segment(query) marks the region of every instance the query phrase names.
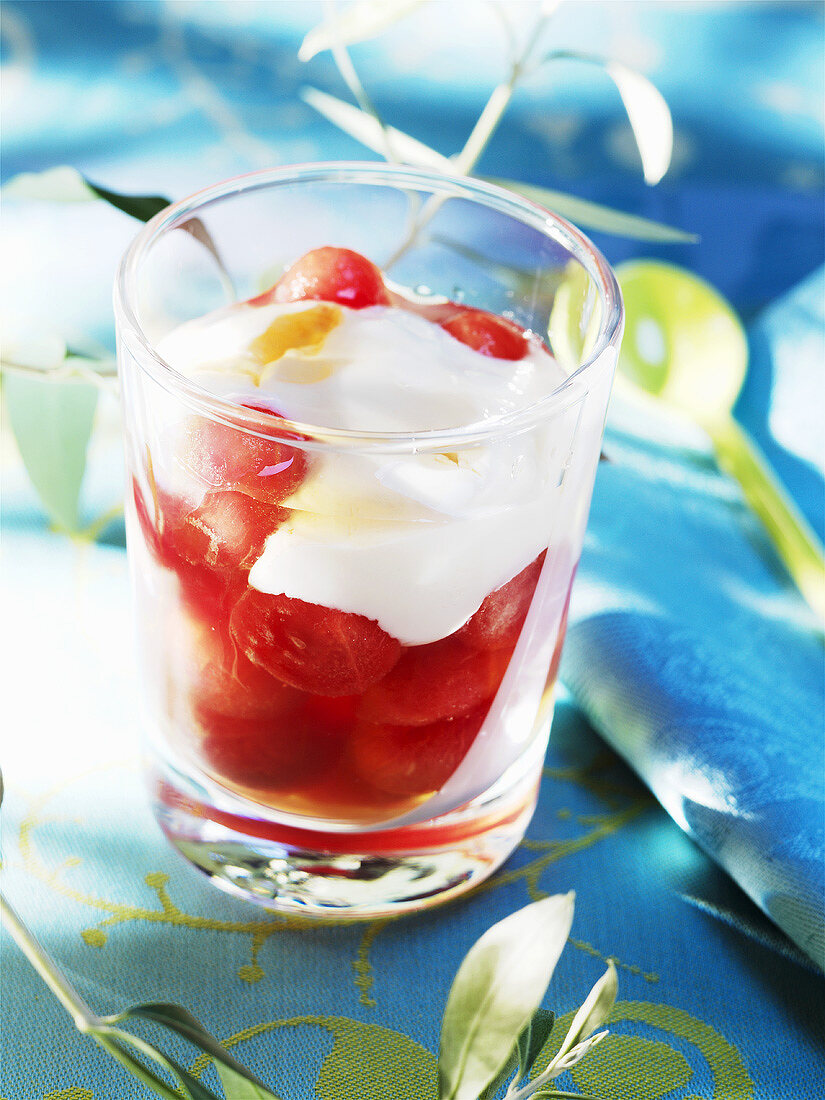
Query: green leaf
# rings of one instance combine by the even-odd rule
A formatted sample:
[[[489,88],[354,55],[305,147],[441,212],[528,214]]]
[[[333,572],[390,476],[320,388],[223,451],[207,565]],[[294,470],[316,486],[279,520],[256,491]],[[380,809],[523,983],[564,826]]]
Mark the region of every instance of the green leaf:
[[[428,168],[450,174],[454,174],[454,166],[450,160],[422,142],[393,127],[383,128],[373,115],[349,103],[312,87],[304,87],[299,93],[306,103],[339,128],[373,151],[384,155],[388,135],[394,152],[405,163]]]
[[[133,1017],[144,1018],[163,1025],[190,1041],[214,1059],[219,1074],[224,1084],[231,1082],[233,1091],[226,1094],[244,1100],[277,1100],[262,1082],[228,1053],[221,1043],[209,1033],[191,1013],[180,1005],[158,1002],[134,1006],[114,1019],[121,1020]]]
[[[491,182],[510,190],[568,219],[581,227],[632,239],[661,243],[695,243],[699,239],[697,235],[635,215],[623,212],[565,193],[508,179],[492,178]],[[394,151],[404,163],[455,175],[456,166],[450,159],[419,140],[393,127],[383,127],[372,115],[351,104],[312,87],[305,87],[299,92],[305,102],[339,128],[373,151],[385,155],[387,133]]]
[[[87,184],[96,196],[125,213],[141,221],[146,222],[170,205],[171,200],[162,196],[126,195],[111,191],[86,180]]]
[[[528,1025],[519,1037],[518,1046],[519,1079],[527,1077],[532,1066],[548,1039],[553,1029],[555,1021],[555,1013],[539,1008]]]
[[[175,1060],[147,1041],[120,1029],[106,1025],[89,1029],[96,1039],[113,1044],[127,1059],[119,1058],[133,1074],[135,1065],[145,1069],[138,1060],[133,1058],[126,1048],[130,1046],[136,1049],[144,1056],[162,1067],[169,1073],[178,1079],[188,1100],[219,1100],[215,1093],[202,1084]],[[180,1096],[172,1091],[172,1096]],[[161,1080],[152,1075],[156,1081]]]
[[[505,1083],[509,1081],[515,1073],[518,1066],[518,1056],[515,1048],[511,1051],[510,1055],[499,1072],[479,1095],[477,1100],[495,1100],[496,1096]]]
[[[516,1045],[500,1072],[488,1085],[479,1096],[479,1100],[492,1100],[505,1083],[518,1071],[516,1081],[520,1081],[528,1076],[529,1070],[551,1033],[556,1018],[553,1012],[539,1008],[519,1036]]]
[[[591,1049],[604,1039],[609,1034],[606,1030],[597,1033],[578,1043],[563,1054],[557,1054],[545,1074],[554,1077],[558,1076],[567,1071],[579,1062],[589,1053]]]
[[[125,213],[145,223],[171,204],[171,200],[162,196],[126,195],[111,191],[86,180],[87,184],[96,196]],[[224,286],[230,298],[235,296],[231,279],[226,269],[221,256],[211,236],[200,218],[191,218],[177,227],[188,233],[211,253],[219,269]]]
[[[94,1014],[2,895],[0,893],[0,917],[17,945],[60,1003],[70,1014],[76,1027],[84,1034],[90,1035],[105,1050],[139,1080],[164,1100],[180,1100],[181,1092],[176,1091],[144,1064],[129,1048],[133,1048],[177,1078],[187,1100],[220,1100],[217,1096],[174,1060],[152,1044],[115,1026],[123,1021],[135,1017],[158,1023],[178,1033],[214,1059],[229,1100],[279,1100],[275,1095],[259,1082],[218,1043],[187,1010],[178,1005],[163,1003],[140,1004],[117,1015],[101,1018]],[[2,772],[0,774],[0,802],[3,796]]]
[[[216,1070],[223,1085],[227,1100],[280,1100],[277,1096],[267,1088],[256,1084],[245,1075],[241,1075],[237,1073],[227,1065],[216,1062]]]
[[[59,166],[40,173],[22,173],[12,178],[1,189],[4,196],[52,201],[71,202],[103,200],[117,209],[141,221],[146,222],[170,205],[171,200],[163,196],[149,195],[125,195],[102,187],[90,181],[71,166]],[[202,221],[197,218],[191,218],[179,226],[202,244],[212,255],[216,262],[224,289],[230,301],[236,297],[232,281],[215,244]]]
[[[639,73],[620,63],[592,55],[568,50],[557,50],[544,56],[542,63],[563,60],[572,60],[596,66],[608,74],[618,89],[640,153],[645,181],[652,185],[658,183],[665,174],[670,164],[673,145],[673,131],[672,118],[665,99],[651,81]]]
[[[351,45],[377,36],[421,5],[423,0],[356,0],[311,30],[304,39],[298,53],[299,61],[307,62],[319,53],[338,45]]]
[[[11,178],[1,189],[5,197],[65,202],[86,202],[101,199],[120,210],[142,221],[147,221],[170,203],[169,199],[160,196],[126,195],[111,191],[93,183],[71,166],[62,165],[37,173],[22,173]]]
[[[62,530],[72,532],[78,530],[78,501],[99,390],[93,385],[79,382],[59,382],[7,370],[4,374],[4,396],[10,422],[24,465],[45,509],[53,523]]]
[[[98,197],[93,189],[79,172],[71,166],[61,165],[36,173],[31,172],[21,173],[11,178],[1,188],[3,197],[65,202],[84,202],[93,201]]]
[[[615,1002],[618,990],[618,982],[616,970],[612,960],[608,960],[608,968],[604,975],[596,982],[585,1001],[574,1017],[567,1034],[556,1058],[561,1058],[570,1050],[587,1039],[607,1020]]]
[[[138,1080],[163,1100],[180,1100],[180,1094],[150,1070],[129,1051],[112,1039],[108,1039],[100,1035],[93,1035],[94,1039],[106,1053],[117,1061]]]
[[[518,181],[498,178],[489,180],[514,192],[566,218],[580,227],[633,239],[661,243],[695,243],[699,240],[698,236],[673,227],[585,200],[569,194]]]
[[[573,918],[574,894],[548,897],[521,909],[490,928],[469,951],[459,969],[449,994],[442,1024],[439,1058],[439,1100],[473,1100],[502,1071],[519,1037],[539,1006],[569,933]]]
[[[647,78],[620,63],[611,61],[605,64],[605,70],[617,86],[628,116],[641,157],[645,181],[651,185],[658,183],[666,173],[671,161],[673,145],[673,127],[671,114],[663,96]]]

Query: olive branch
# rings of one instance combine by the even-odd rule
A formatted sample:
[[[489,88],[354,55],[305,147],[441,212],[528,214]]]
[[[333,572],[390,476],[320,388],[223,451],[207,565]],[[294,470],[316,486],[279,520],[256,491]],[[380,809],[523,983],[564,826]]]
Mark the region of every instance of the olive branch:
[[[491,1100],[506,1086],[506,1100],[589,1098],[555,1090],[551,1083],[587,1055],[608,1033],[601,1029],[615,1002],[619,983],[612,960],[575,1015],[560,1048],[541,1072],[536,1067],[553,1030],[556,1015],[540,1006],[573,924],[574,894],[545,897],[504,918],[485,932],[466,955],[452,984],[443,1015],[438,1060],[438,1100]],[[214,1064],[226,1100],[279,1100],[275,1093],[238,1060],[186,1009],[176,1004],[153,1002],[137,1004],[111,1016],[97,1016],[0,893],[0,919],[15,942],[80,1031],[91,1038],[134,1077],[163,1100],[222,1100],[219,1096],[160,1047],[122,1026],[147,1021],[185,1040]]]
[[[461,149],[447,155],[389,125],[380,115],[359,76],[349,49],[377,36],[431,0],[355,0],[350,4],[328,3],[326,19],[307,34],[297,56],[305,62],[328,50],[355,103],[350,103],[308,85],[300,91],[303,100],[332,123],[390,162],[418,166],[455,175],[471,175],[498,129],[519,87],[546,65],[570,62],[586,65],[611,77],[623,103],[640,153],[644,178],[653,185],[666,173],[672,150],[672,122],[666,103],[654,86],[643,76],[614,61],[565,50],[548,50],[544,44],[558,0],[544,0],[526,33],[520,36],[508,3],[489,0],[488,9],[500,25],[507,54],[505,78],[494,87]],[[116,365],[110,352],[87,341],[71,341],[38,325],[37,331],[15,331],[13,324],[5,333],[0,367],[10,423],[26,470],[55,529],[90,537],[101,528],[98,520],[81,533],[79,498],[100,390],[116,390]],[[87,179],[75,169],[66,165],[15,176],[2,188],[3,198],[63,202],[104,201],[137,220],[147,221],[170,202],[165,196],[123,195]],[[566,217],[585,228],[647,241],[684,242],[696,239],[681,230],[530,183],[503,178],[493,181]],[[413,211],[405,240],[396,253],[396,259],[424,227],[442,200],[435,198]],[[201,223],[194,219],[184,227],[212,252],[223,281],[228,280],[215,247]]]

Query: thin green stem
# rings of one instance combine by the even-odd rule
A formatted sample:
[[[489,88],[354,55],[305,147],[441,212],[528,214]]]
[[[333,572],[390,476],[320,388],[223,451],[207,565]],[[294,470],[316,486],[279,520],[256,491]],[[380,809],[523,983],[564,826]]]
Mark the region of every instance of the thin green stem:
[[[380,128],[385,148],[383,155],[388,162],[395,163],[400,162],[394,150],[390,130],[380,116],[358,75],[346,46],[336,33],[335,40],[331,46],[332,56],[341,76],[363,112],[371,116]],[[334,4],[328,0],[326,6],[331,21],[334,25]]]
[[[545,1084],[559,1075],[563,1070],[556,1068],[556,1060],[554,1059],[542,1073],[533,1080],[520,1087],[513,1093],[508,1093],[509,1100],[528,1100],[536,1094],[541,1088]]]
[[[463,148],[452,160],[456,175],[470,175],[483,154],[497,129],[544,29],[548,16],[542,14],[534,25],[522,54],[512,62],[508,78],[494,88],[486,103]],[[409,250],[422,230],[430,223],[446,200],[445,196],[432,196],[424,205],[401,245],[384,265],[388,270]]]
[[[592,1036],[565,1053],[563,1049],[559,1051],[546,1068],[540,1075],[517,1090],[511,1095],[511,1100],[526,1100],[540,1094],[539,1090],[546,1084],[568,1070],[579,1061],[599,1042],[607,1035],[607,1030]]]
[[[453,159],[457,174],[466,175],[472,171],[491,140],[515,91],[518,68],[516,63],[509,79],[494,88],[461,152]]]
[[[332,55],[341,75],[362,111],[371,116],[379,125],[385,146],[384,157],[389,163],[399,163],[399,159],[394,149],[390,131],[379,114],[361,82],[347,49],[342,43],[336,42],[332,47]]]
[[[396,150],[391,128],[384,122],[359,77],[348,50],[337,37],[331,48],[333,59],[341,75],[362,111],[373,118],[379,128],[384,148],[382,154],[389,163],[398,164],[402,162]],[[412,232],[420,209],[420,197],[415,194],[410,194],[412,204],[408,216],[408,234]]]
[[[513,60],[507,80],[499,84],[492,92],[486,104],[462,150],[453,160],[458,174],[469,175],[486,149],[500,122],[509,104],[547,22],[547,16],[541,15],[534,26],[522,54]]]
[[[21,920],[6,899],[0,893],[0,915],[4,924],[17,945],[40,976],[73,1019],[76,1027],[82,1032],[88,1032],[100,1024],[100,1020],[68,981],[55,962]]]
[[[153,1072],[143,1065],[122,1048],[118,1042],[104,1035],[96,1033],[93,1036],[96,1041],[111,1057],[117,1061],[138,1080],[152,1090],[164,1100],[180,1100],[182,1093],[173,1089]]]
[[[511,62],[515,60],[516,54],[516,41],[513,26],[510,20],[507,8],[500,0],[492,0],[492,9],[502,25],[507,41],[507,45]]]
[[[519,1083],[522,1079],[520,1073],[517,1073],[508,1086],[505,1096],[505,1100],[509,1100],[519,1088]]]

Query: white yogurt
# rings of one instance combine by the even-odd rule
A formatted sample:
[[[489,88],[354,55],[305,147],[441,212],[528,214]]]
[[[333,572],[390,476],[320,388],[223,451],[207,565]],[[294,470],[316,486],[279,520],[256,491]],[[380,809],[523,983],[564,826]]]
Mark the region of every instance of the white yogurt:
[[[286,504],[294,509],[290,520],[271,535],[250,574],[250,585],[260,590],[367,616],[404,644],[430,643],[455,631],[473,615],[487,594],[516,575],[548,545],[553,513],[552,501],[565,455],[555,452],[570,444],[538,430],[514,438],[441,455],[363,455],[339,452],[316,460],[311,475]],[[214,392],[237,400],[270,403],[290,420],[358,431],[412,432],[482,423],[537,402],[564,380],[564,371],[537,341],[522,361],[499,360],[474,352],[427,319],[405,310],[378,306],[360,310],[340,309],[340,322],[317,348],[290,352],[264,368],[249,348],[279,315],[311,309],[319,303],[298,303],[232,307],[177,328],[158,345],[161,356],[174,368]]]

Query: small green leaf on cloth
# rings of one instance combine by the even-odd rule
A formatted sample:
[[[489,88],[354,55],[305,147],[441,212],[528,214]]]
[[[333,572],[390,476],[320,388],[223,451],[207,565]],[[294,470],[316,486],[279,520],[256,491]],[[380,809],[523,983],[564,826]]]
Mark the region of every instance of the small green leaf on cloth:
[[[573,1067],[587,1055],[591,1049],[608,1036],[607,1030],[592,1035],[587,1039],[580,1042],[563,1054],[560,1052],[555,1058],[552,1064],[552,1076],[557,1076]]]
[[[180,1100],[181,1093],[172,1087],[146,1067],[144,1063],[113,1038],[104,1038],[100,1036],[94,1036],[96,1043],[111,1057],[120,1063],[131,1074],[154,1094],[164,1100]]]
[[[170,205],[171,201],[163,196],[125,195],[105,189],[87,180],[86,182],[96,196],[125,213],[143,222],[147,222]],[[203,222],[198,218],[191,218],[177,226],[188,233],[212,254],[217,266],[227,295],[230,300],[235,296],[232,281],[217,247]]]
[[[525,1078],[548,1039],[553,1029],[555,1021],[555,1013],[539,1008],[528,1025],[519,1036],[518,1047],[519,1079]]]
[[[555,1017],[553,1012],[539,1008],[519,1036],[515,1047],[499,1074],[493,1079],[479,1096],[479,1100],[494,1100],[503,1086],[516,1073],[515,1084],[527,1078],[533,1063],[545,1044],[553,1028]]]
[[[163,1098],[178,1098],[182,1095],[189,1100],[220,1100],[214,1093],[195,1078],[175,1060],[145,1040],[120,1029],[105,1024],[94,1026],[88,1029],[97,1041],[135,1076]],[[128,1047],[134,1048],[146,1059],[158,1065],[180,1082],[180,1090],[173,1090],[145,1066],[142,1060],[135,1058]]]
[[[280,1100],[274,1093],[262,1086],[256,1084],[246,1076],[242,1076],[226,1065],[216,1062],[216,1069],[225,1091],[227,1100]]]
[[[490,928],[470,950],[461,965],[451,988],[443,1018],[439,1057],[439,1100],[474,1100],[507,1063],[521,1033],[531,1020],[543,997],[572,925],[574,906],[574,894],[551,896],[519,910]]]
[[[154,1002],[134,1006],[119,1016],[118,1020],[137,1017],[161,1024],[177,1033],[198,1047],[213,1059],[218,1073],[224,1085],[227,1096],[239,1100],[277,1100],[261,1081],[229,1054],[220,1042],[211,1035],[189,1011],[176,1004]]]
[[[3,392],[10,423],[24,465],[45,509],[53,523],[63,531],[72,532],[78,530],[78,502],[99,391],[94,385],[77,381],[60,382],[9,371],[4,373]]]
[[[608,960],[608,968],[604,975],[596,982],[585,1001],[576,1014],[556,1058],[561,1058],[573,1048],[587,1039],[607,1020],[615,1002],[618,990],[618,981],[615,967],[612,960]]]
[[[425,0],[355,0],[307,33],[298,52],[299,61],[307,62],[319,53],[338,45],[346,46],[367,40],[377,36],[421,5]]]

